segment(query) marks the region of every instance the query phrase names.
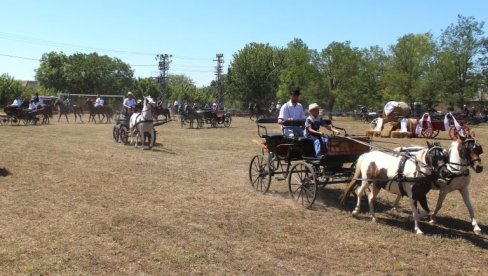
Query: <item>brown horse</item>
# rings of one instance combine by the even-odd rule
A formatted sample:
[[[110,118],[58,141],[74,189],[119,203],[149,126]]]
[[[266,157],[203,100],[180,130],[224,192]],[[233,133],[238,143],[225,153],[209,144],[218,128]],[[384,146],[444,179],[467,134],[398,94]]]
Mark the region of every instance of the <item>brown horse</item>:
[[[99,121],[102,122],[106,117],[106,123],[110,123],[113,116],[113,111],[110,107],[106,106],[95,107],[92,99],[88,98],[85,103],[88,107],[89,111],[89,118],[88,122],[92,121],[96,124],[95,115],[98,115]],[[102,117],[100,120],[100,115],[102,115]]]
[[[81,106],[77,105],[72,105],[71,108],[69,106],[65,105],[65,103],[59,99],[58,99],[54,102],[53,106],[58,108],[58,114],[59,112],[58,123],[63,114],[64,114],[68,124],[69,124],[68,113],[73,113],[75,117],[75,123],[77,120],[77,116],[83,124],[82,118],[83,110]]]
[[[156,107],[153,111],[153,117],[157,120],[159,115],[164,115],[166,120],[171,120],[170,110],[167,108],[163,106],[165,105],[161,102],[163,101],[158,101],[158,103]]]

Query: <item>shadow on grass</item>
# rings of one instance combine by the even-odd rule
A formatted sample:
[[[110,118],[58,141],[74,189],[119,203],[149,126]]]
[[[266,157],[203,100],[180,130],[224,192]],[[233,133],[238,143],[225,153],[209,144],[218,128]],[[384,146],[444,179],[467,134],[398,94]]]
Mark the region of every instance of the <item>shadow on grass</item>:
[[[0,168],[0,177],[4,177],[7,176],[11,174],[10,171],[9,171],[5,168]]]
[[[421,221],[419,226],[426,235],[436,235],[444,238],[455,239],[463,239],[482,249],[488,249],[488,238],[484,235],[477,235],[473,233],[473,228],[470,221],[449,217],[437,217],[437,225],[432,225],[425,221]],[[314,204],[310,209],[317,211],[326,211],[326,208],[335,208],[344,211],[351,212],[355,207],[357,200],[355,196],[350,196],[345,205],[340,204],[339,197],[342,192],[342,187],[336,187],[331,186],[320,189]],[[392,205],[376,201],[374,207],[376,213],[383,213],[386,217],[379,218],[379,223],[390,226],[397,227],[413,234],[413,222],[408,216],[412,215],[410,209],[401,208],[396,212],[391,211]],[[371,219],[368,213],[369,208],[367,198],[363,197],[361,200],[361,206],[362,214],[355,219],[371,221]],[[274,194],[290,199],[290,195],[286,192],[275,192]],[[482,233],[487,233],[488,229],[487,225],[478,224],[482,230]]]

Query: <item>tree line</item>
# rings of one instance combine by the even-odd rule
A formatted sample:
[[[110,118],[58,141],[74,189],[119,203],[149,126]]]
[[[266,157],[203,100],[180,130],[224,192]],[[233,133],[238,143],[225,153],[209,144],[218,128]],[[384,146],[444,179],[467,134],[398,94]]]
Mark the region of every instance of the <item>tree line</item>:
[[[406,34],[386,49],[379,46],[364,48],[355,47],[348,41],[331,43],[321,50],[310,49],[302,39],[296,38],[283,47],[272,46],[264,43],[250,43],[234,54],[227,72],[223,77],[224,106],[245,109],[250,102],[266,107],[272,102],[288,100],[288,89],[293,86],[300,86],[302,90],[301,100],[306,103],[316,102],[330,110],[353,110],[360,104],[375,109],[381,108],[387,101],[393,100],[411,103],[420,101],[433,108],[441,102],[452,107],[461,106],[487,87],[488,81],[488,40],[484,35],[484,22],[478,22],[475,18],[459,15],[456,22],[443,29],[439,37],[434,37],[432,33]],[[123,95],[128,91],[134,92],[138,98],[144,95],[159,96],[161,87],[155,78],[134,78],[132,68],[120,59],[91,53],[76,53],[69,56],[61,52],[50,52],[43,55],[36,73],[36,79],[40,85],[37,92],[47,95],[62,93],[102,94]],[[193,80],[186,75],[170,75],[166,82],[167,101],[207,103],[215,101],[217,84],[213,81],[207,87],[196,87]],[[0,105],[20,95],[29,96],[35,92],[31,89],[23,87],[20,82],[5,74],[0,77]]]

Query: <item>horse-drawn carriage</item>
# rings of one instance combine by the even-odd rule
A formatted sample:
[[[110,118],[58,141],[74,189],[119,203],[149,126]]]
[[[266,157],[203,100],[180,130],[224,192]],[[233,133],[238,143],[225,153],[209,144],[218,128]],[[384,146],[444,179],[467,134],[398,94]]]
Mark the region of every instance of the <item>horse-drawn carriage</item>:
[[[152,149],[156,142],[157,132],[154,127],[165,124],[169,120],[153,120],[153,108],[155,104],[149,96],[144,99],[144,104],[141,112],[130,113],[124,109],[117,113],[115,120],[115,124],[112,132],[114,141],[123,143],[125,145],[131,144],[131,137],[136,137],[135,146],[138,144],[138,138],[141,138],[142,148],[144,148],[146,137],[148,137],[148,147]],[[138,114],[134,118],[133,114]]]
[[[203,110],[198,110],[197,113],[198,115],[196,119],[197,123],[197,127],[201,128],[202,126],[203,128],[204,123],[209,124],[213,127],[217,127],[218,125],[222,125],[225,127],[230,127],[232,120],[232,118],[230,114],[225,110],[221,110],[205,109]]]
[[[19,125],[22,123],[25,125],[30,125],[28,124],[37,125],[38,123],[43,124],[49,124],[49,118],[52,117],[52,107],[47,105],[41,105],[38,109],[32,110],[28,110],[29,103],[26,99],[20,106],[8,106],[4,107],[4,113],[7,115],[3,115],[0,119],[0,124],[5,125]]]
[[[194,127],[196,122],[196,128],[202,128],[205,124],[209,124],[213,127],[217,127],[218,125],[222,125],[225,127],[230,127],[232,121],[232,117],[230,113],[225,110],[219,110],[209,109],[199,110],[189,106],[185,106],[180,112],[180,123],[181,127],[188,124],[190,128]]]
[[[344,136],[329,136],[327,147],[323,149],[323,158],[316,158],[312,141],[302,136],[304,125],[304,120],[289,121],[284,123],[282,134],[269,134],[265,123],[277,123],[277,119],[260,119],[257,121],[258,135],[265,141],[255,141],[262,148],[262,154],[255,155],[250,162],[249,171],[249,179],[254,189],[265,194],[269,189],[272,179],[281,180],[287,180],[290,194],[295,201],[307,208],[312,206],[317,196],[319,187],[323,187],[328,184],[349,182],[354,172],[355,162],[361,154],[370,151],[370,139],[365,136],[350,138],[344,129],[335,127],[344,131]]]

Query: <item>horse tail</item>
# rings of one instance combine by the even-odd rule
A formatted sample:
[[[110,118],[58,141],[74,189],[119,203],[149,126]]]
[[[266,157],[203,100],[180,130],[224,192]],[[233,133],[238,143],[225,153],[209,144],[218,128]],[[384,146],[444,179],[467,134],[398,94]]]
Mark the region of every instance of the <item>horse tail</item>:
[[[349,195],[356,186],[356,185],[359,180],[356,179],[362,178],[361,177],[361,162],[362,156],[360,156],[357,161],[356,164],[355,172],[350,182],[344,189],[342,193],[339,198],[341,203],[341,204],[345,205],[346,201],[349,196]]]

